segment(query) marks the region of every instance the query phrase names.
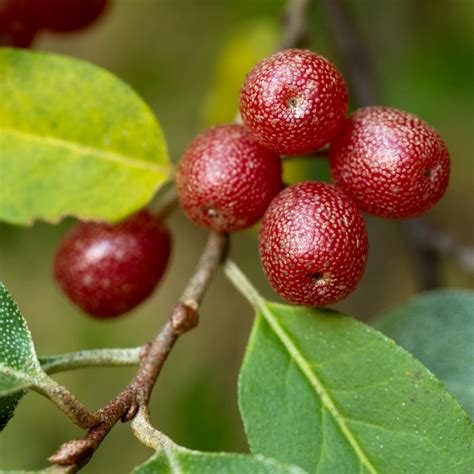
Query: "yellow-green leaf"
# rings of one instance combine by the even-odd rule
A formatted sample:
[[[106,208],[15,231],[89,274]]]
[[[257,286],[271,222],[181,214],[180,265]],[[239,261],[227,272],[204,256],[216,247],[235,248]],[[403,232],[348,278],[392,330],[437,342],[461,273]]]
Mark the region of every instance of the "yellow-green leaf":
[[[53,54],[0,48],[0,167],[1,171],[0,204],[0,219],[15,224],[28,224],[37,219],[54,222],[67,215],[88,219],[112,221],[117,220],[144,206],[163,182],[170,176],[171,168],[164,138],[158,122],[148,107],[131,88],[107,71],[79,60]]]
[[[250,71],[260,60],[274,52],[280,35],[278,23],[272,18],[263,18],[245,23],[232,33],[222,46],[217,59],[215,77],[205,98],[202,111],[203,121],[206,126],[214,125],[233,121],[238,110],[240,89],[246,76]]]

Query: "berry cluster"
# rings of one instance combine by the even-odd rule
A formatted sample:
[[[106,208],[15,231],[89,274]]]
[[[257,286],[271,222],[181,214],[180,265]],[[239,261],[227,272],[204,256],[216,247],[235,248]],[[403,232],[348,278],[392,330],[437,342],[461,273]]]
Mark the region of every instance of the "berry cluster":
[[[39,30],[45,29],[57,32],[70,32],[86,27],[96,19],[106,8],[109,0],[0,0],[0,45],[23,47],[28,47]]]
[[[383,217],[407,218],[423,214],[442,197],[448,185],[450,161],[448,151],[440,136],[427,124],[413,115],[387,107],[370,107],[358,110],[346,119],[348,92],[342,75],[327,59],[307,50],[290,49],[275,54],[259,63],[248,75],[241,90],[240,110],[244,126],[226,125],[209,130],[193,141],[185,152],[178,169],[177,182],[181,207],[196,224],[212,229],[228,232],[249,227],[263,216],[260,232],[259,247],[263,269],[271,285],[283,298],[294,303],[312,306],[328,305],[344,298],[354,289],[364,272],[368,249],[367,233],[360,210]],[[276,162],[279,155],[311,154],[329,143],[330,166],[335,185],[316,182],[303,182],[282,190],[280,168]]]
[[[258,64],[246,79],[241,91],[240,110],[244,125],[230,124],[211,128],[194,139],[184,153],[178,167],[176,181],[180,205],[189,218],[199,225],[218,232],[233,232],[250,227],[263,217],[260,229],[259,248],[263,269],[272,287],[287,301],[308,306],[322,306],[341,300],[354,290],[364,272],[368,251],[367,231],[360,210],[383,217],[402,218],[417,216],[431,208],[443,195],[448,185],[450,160],[446,146],[437,132],[419,118],[399,110],[383,107],[370,107],[357,110],[347,118],[348,94],[343,77],[328,60],[310,51],[292,49],[277,53]],[[80,224],[66,237],[57,255],[55,267],[56,277],[70,298],[89,313],[102,317],[114,316],[133,308],[151,292],[164,272],[170,251],[170,236],[157,219],[144,211],[117,225]],[[309,154],[328,144],[331,173],[335,184],[304,182],[284,188],[280,155]]]

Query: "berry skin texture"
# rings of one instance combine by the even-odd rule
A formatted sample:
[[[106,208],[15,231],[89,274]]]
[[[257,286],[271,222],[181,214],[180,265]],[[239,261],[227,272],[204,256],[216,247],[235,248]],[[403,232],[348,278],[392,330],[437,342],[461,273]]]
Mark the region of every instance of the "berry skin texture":
[[[38,20],[39,25],[44,28],[58,32],[66,32],[78,30],[87,26],[98,18],[107,7],[108,0],[29,0],[32,2],[34,11]]]
[[[442,197],[448,186],[450,170],[450,157],[447,148],[439,134],[425,122],[413,115],[396,109],[377,106],[359,109],[346,120],[340,132],[331,145],[329,154],[331,173],[336,184],[354,198],[360,209],[377,216],[402,219],[418,216],[434,206]]]
[[[36,22],[31,10],[31,6],[29,0],[0,0],[0,46],[28,47],[32,42],[37,31]]]
[[[59,247],[54,264],[54,272],[56,280],[70,299],[87,313],[98,318],[113,318],[132,309],[144,300],[154,289],[160,280],[166,268],[171,248],[171,240],[168,231],[156,218],[146,211],[142,211],[117,224],[95,223],[79,223],[66,235]]]
[[[362,276],[366,265],[368,250],[368,240],[364,221],[354,202],[341,190],[330,184],[308,181],[291,186],[282,191],[272,202],[264,216],[260,230],[259,249],[263,269],[272,287],[283,298],[292,303],[308,306],[323,306],[334,303],[348,296],[355,288]]]
[[[186,150],[178,166],[176,182],[180,204],[187,216],[197,224],[208,229],[224,232],[232,232],[249,227],[260,219],[273,198],[282,189],[281,176],[282,172],[281,161],[278,155],[266,149],[257,143],[250,132],[243,126],[234,124],[213,127],[197,137]]]
[[[277,53],[262,61],[249,73],[241,90],[240,103],[240,111],[245,125],[251,130],[258,142],[280,154],[298,154],[316,151],[331,140],[342,123],[348,106],[348,92],[343,77],[335,67],[323,57],[307,50],[289,49]]]

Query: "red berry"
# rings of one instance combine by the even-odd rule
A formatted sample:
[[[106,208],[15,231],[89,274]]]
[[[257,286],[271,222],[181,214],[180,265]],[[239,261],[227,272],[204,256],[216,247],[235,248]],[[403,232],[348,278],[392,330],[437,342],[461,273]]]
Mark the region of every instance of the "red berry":
[[[212,128],[200,135],[189,145],[179,164],[177,172],[177,188],[181,206],[190,219],[199,225],[211,229],[224,232],[236,231],[253,225],[261,218],[272,199],[281,190],[281,161],[278,155],[266,149],[257,143],[250,132],[242,125],[225,125]]]
[[[257,64],[247,77],[241,91],[240,102],[240,111],[245,125],[251,130],[258,142],[280,154],[300,154],[317,150],[330,141],[343,121],[348,105],[348,93],[343,77],[335,67],[323,57],[307,50],[292,49],[279,52]]]
[[[171,240],[168,231],[156,218],[146,211],[142,211],[115,225],[103,223],[79,223],[65,237],[61,243],[54,262],[54,271],[56,279],[70,299],[86,312],[100,318],[110,318],[129,311],[145,299],[154,289],[165,271],[170,254]]]
[[[322,306],[334,303],[346,297],[354,290],[364,271],[368,252],[368,242],[365,224],[361,215],[354,202],[342,191],[330,184],[308,181],[288,187],[273,200],[264,216],[260,230],[259,248],[263,269],[271,285],[280,296],[293,303],[309,306]]]
[[[425,122],[411,114],[391,108],[381,107],[367,107],[356,111],[351,117],[346,120],[340,132],[331,145],[330,152],[331,173],[336,183],[355,199],[360,209],[379,216],[393,218],[408,218],[427,212],[444,194],[448,185],[450,169],[450,160],[449,153],[442,139],[436,131]]]
[[[31,43],[37,31],[36,22],[31,10],[30,0],[0,0],[0,46],[28,47]]]
[[[33,7],[39,23],[41,27],[55,31],[62,32],[73,31],[87,26],[103,13],[108,3],[108,0],[32,0]]]

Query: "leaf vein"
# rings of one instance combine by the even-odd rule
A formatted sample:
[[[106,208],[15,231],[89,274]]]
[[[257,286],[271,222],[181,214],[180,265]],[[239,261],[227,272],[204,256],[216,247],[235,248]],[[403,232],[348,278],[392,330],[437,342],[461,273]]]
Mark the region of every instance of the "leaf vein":
[[[1,126],[0,130],[7,134],[15,135],[22,138],[26,141],[47,143],[53,146],[66,148],[72,151],[81,153],[82,154],[86,153],[100,157],[103,159],[135,167],[149,169],[151,168],[168,176],[170,172],[169,168],[150,161],[145,161],[135,157],[131,157],[112,151],[96,148],[92,146],[84,145],[63,139],[45,135],[37,135],[24,131]]]
[[[399,379],[406,380],[405,376],[401,375],[399,376],[394,376],[389,379],[381,381],[375,382],[371,384],[359,387],[359,386],[354,387],[350,388],[336,388],[330,387],[332,392],[349,392],[365,391],[371,389],[388,385],[393,382]]]
[[[404,432],[390,429],[378,424],[350,417],[346,417],[346,420],[350,422],[362,424],[366,426],[375,428],[385,432],[418,438],[426,441],[439,451],[446,452],[443,448],[435,444],[429,437],[422,435],[414,433]]]
[[[317,463],[316,468],[315,474],[318,474],[320,469],[321,463],[322,458],[325,445],[324,436],[324,406],[321,402],[320,408],[321,426],[321,442],[319,456]]]
[[[359,347],[355,349],[350,352],[343,352],[334,357],[324,360],[319,363],[310,363],[309,365],[313,368],[319,368],[326,365],[334,363],[349,357],[352,358],[356,354],[360,355],[378,343],[378,341],[373,341],[368,344]]]

